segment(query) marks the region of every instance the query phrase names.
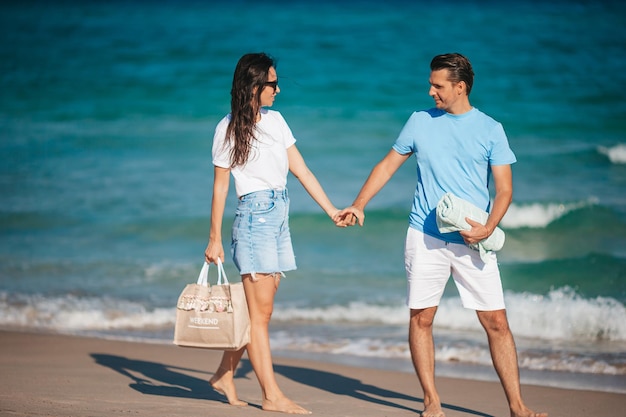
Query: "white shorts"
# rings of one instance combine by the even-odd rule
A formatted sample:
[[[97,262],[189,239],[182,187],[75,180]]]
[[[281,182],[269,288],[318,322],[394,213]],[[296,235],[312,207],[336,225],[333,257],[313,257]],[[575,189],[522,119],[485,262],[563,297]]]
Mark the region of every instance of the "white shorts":
[[[463,244],[447,243],[409,227],[407,233],[405,245],[405,265],[407,277],[407,306],[412,309],[420,309],[438,306],[448,280],[452,275],[464,307],[470,309],[482,311],[500,310],[505,308],[503,293],[499,270],[495,253],[490,253],[491,259],[488,263],[484,263],[481,259],[478,251],[474,250]]]

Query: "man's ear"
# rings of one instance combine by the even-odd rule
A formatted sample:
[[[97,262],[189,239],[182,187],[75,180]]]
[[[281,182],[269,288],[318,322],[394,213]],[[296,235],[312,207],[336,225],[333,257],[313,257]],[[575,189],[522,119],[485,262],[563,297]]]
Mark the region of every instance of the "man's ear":
[[[458,95],[465,94],[466,94],[467,90],[467,86],[465,82],[466,81],[459,81],[456,86]]]

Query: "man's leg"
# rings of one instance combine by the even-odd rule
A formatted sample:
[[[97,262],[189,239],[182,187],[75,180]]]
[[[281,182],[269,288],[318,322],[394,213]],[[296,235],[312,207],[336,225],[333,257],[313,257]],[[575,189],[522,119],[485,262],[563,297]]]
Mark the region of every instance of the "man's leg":
[[[438,307],[431,307],[423,309],[410,309],[409,342],[413,364],[424,393],[424,410],[421,417],[443,417],[444,415],[441,406],[441,402],[435,386],[435,371],[434,344],[432,330],[433,320]]]
[[[511,417],[547,417],[547,413],[536,413],[528,409],[522,401],[518,363],[516,348],[513,336],[510,330],[505,309],[492,311],[477,311],[478,317],[487,334],[493,364],[502,384],[510,409]]]

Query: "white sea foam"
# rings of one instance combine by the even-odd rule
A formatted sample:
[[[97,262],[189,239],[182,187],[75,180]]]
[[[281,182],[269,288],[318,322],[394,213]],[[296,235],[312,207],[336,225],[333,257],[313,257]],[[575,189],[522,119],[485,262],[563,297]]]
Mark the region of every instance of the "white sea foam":
[[[540,296],[529,294],[510,294],[507,300],[509,315],[517,318],[511,325],[515,332],[523,336],[549,340],[614,341],[626,341],[626,307],[614,298],[602,297],[587,299],[580,296],[572,289],[567,287],[551,291],[547,296]]]
[[[606,341],[626,341],[626,307],[615,299],[604,297],[589,299],[581,297],[569,287],[552,290],[545,296],[528,293],[506,293],[505,298],[509,322],[514,334],[518,336],[553,341],[587,342]],[[436,318],[436,325],[453,330],[480,330],[480,326],[473,314],[469,314],[461,307],[459,298],[443,299]]]
[[[506,293],[505,298],[511,327],[516,335],[532,338],[555,341],[582,341],[586,342],[605,341],[626,341],[626,307],[617,300],[606,297],[587,299],[580,296],[572,289],[567,287],[553,290],[546,296],[528,293]],[[405,325],[408,320],[408,313],[403,301],[399,300],[396,304],[383,306],[357,302],[352,302],[344,306],[335,305],[324,308],[277,308],[273,319],[285,321],[303,320],[307,321],[333,323],[338,322],[366,324],[371,323],[394,325]],[[445,329],[461,331],[480,331],[480,326],[475,316],[463,308],[458,297],[444,298],[437,314],[435,325]]]
[[[626,375],[626,359],[618,353],[626,340],[626,309],[618,301],[608,298],[584,299],[567,287],[550,292],[547,296],[510,293],[506,295],[510,323],[515,335],[523,340],[519,355],[521,366],[527,369],[576,372],[609,375]],[[391,358],[410,359],[410,353],[406,339],[408,314],[403,302],[399,300],[391,305],[374,305],[361,302],[312,309],[277,306],[273,320],[279,329],[271,333],[273,348],[280,350],[354,356],[365,358]],[[175,308],[160,308],[150,309],[136,302],[108,298],[80,297],[72,295],[49,297],[38,295],[19,295],[2,292],[0,296],[0,327],[18,327],[87,334],[127,331],[139,333],[174,328]],[[462,307],[459,298],[444,298],[435,321],[436,333],[440,335],[436,348],[436,359],[442,362],[490,365],[491,361],[482,331],[474,314]],[[603,351],[597,351],[596,346],[603,346]],[[302,326],[300,320],[311,324]]]
[[[626,341],[626,307],[617,300],[605,297],[583,298],[569,288],[554,289],[546,296],[527,293],[506,293],[505,298],[511,327],[517,336],[553,341],[587,342],[606,341]],[[87,297],[83,298],[72,295],[49,297],[38,295],[21,295],[2,292],[0,296],[0,325],[75,331],[88,330],[139,329],[160,328],[174,325],[175,308],[148,308],[137,302],[107,298]],[[408,321],[408,312],[403,300],[399,299],[394,302],[380,305],[357,301],[344,305],[333,305],[326,307],[302,308],[277,305],[272,320],[287,323],[306,321],[317,323],[343,323],[363,326],[374,325],[405,326]],[[458,297],[443,298],[434,326],[444,329],[458,331],[481,331],[475,315],[463,308]]]
[[[347,355],[365,358],[410,359],[411,355],[406,338],[396,339],[335,337],[332,341],[321,339],[313,335],[304,335],[292,332],[280,331],[271,334],[273,348],[281,351],[310,352],[321,354]],[[593,355],[583,352],[538,350],[518,348],[520,368],[539,371],[560,371],[591,374],[614,375],[626,375],[626,364],[618,359],[614,364],[610,363],[600,355]],[[454,340],[446,339],[442,341],[436,338],[435,351],[435,358],[437,362],[458,363],[492,367],[492,360],[486,342],[478,343],[470,339],[464,341],[462,337]]]
[[[2,292],[0,296],[0,325],[39,329],[66,331],[127,329],[141,329],[164,326],[173,324],[175,310],[161,308],[150,310],[138,303],[108,298],[98,298],[92,297],[82,298],[71,295],[52,297],[46,297],[39,295],[21,295]]]
[[[618,144],[612,147],[598,146],[598,152],[604,155],[606,155],[613,164],[626,164],[626,144]]]
[[[370,304],[358,301],[351,302],[346,305],[332,305],[327,307],[301,308],[295,307],[277,308],[273,315],[274,319],[287,321],[294,320],[301,320],[325,322],[345,322],[366,324],[369,323],[383,323],[393,325],[400,325],[406,323],[408,319],[408,314],[406,309],[399,299],[398,302],[391,305],[380,305]]]
[[[504,228],[508,228],[512,229],[525,227],[536,228],[542,228],[570,212],[593,205],[597,203],[596,199],[591,199],[587,201],[564,204],[551,203],[547,204],[543,204],[537,203],[521,205],[516,204],[512,204],[505,215],[500,224]]]

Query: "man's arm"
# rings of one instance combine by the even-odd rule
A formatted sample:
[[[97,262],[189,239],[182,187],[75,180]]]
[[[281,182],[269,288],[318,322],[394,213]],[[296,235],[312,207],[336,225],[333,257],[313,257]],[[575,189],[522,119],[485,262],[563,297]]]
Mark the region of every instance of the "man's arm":
[[[410,157],[411,153],[403,155],[392,149],[372,170],[366,181],[351,206],[341,211],[335,218],[342,219],[345,225],[354,225],[358,219],[359,226],[363,226],[365,216],[363,211],[365,207],[369,202],[384,186],[391,178],[403,163]]]
[[[491,167],[495,188],[495,193],[494,202],[485,226],[467,217],[466,220],[472,227],[470,231],[461,231],[460,233],[467,244],[475,244],[489,237],[498,225],[506,213],[512,201],[513,190],[512,181],[512,171],[510,165],[500,165]]]

